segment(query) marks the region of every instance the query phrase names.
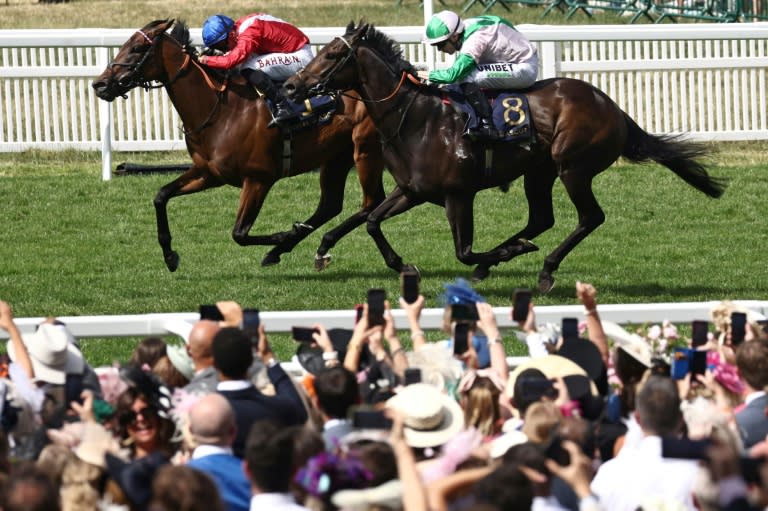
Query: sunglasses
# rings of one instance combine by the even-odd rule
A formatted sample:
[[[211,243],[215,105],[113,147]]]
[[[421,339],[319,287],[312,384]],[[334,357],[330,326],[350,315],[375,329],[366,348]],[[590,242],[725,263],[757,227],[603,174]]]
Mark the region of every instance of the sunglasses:
[[[131,410],[123,413],[119,416],[119,421],[122,426],[134,425],[140,414],[147,421],[159,418],[158,410],[155,407],[149,406],[136,411]]]

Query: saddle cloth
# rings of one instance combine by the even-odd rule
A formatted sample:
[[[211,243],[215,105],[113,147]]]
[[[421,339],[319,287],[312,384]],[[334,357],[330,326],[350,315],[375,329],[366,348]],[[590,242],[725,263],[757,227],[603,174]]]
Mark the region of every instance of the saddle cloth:
[[[502,136],[501,141],[523,144],[533,143],[534,131],[531,122],[530,108],[525,94],[498,90],[489,90],[484,92],[492,106],[492,119],[495,127]],[[478,126],[478,117],[475,111],[458,88],[448,88],[446,97],[468,116],[467,129],[472,130]]]

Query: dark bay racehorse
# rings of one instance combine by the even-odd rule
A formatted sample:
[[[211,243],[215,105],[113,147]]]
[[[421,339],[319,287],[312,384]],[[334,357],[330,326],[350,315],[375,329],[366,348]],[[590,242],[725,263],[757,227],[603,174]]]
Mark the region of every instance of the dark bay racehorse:
[[[369,212],[383,200],[384,193],[381,181],[383,170],[380,139],[363,105],[349,97],[344,97],[331,122],[325,126],[307,129],[293,134],[291,165],[284,170],[282,160],[284,142],[280,130],[266,126],[272,118],[266,104],[244,80],[229,80],[212,74],[199,64],[185,23],[158,19],[132,35],[124,44],[114,59],[92,85],[99,98],[111,101],[138,86],[149,88],[152,82],[158,82],[164,86],[184,125],[187,148],[193,163],[183,175],[160,189],[154,200],[157,222],[158,238],[168,270],[176,271],[180,256],[172,249],[167,214],[167,203],[171,198],[228,184],[243,189],[232,236],[239,245],[275,245],[262,261],[262,265],[274,264],[309,234],[342,211],[344,187],[349,169],[355,164],[363,191],[363,204],[358,212],[324,236],[316,256],[315,266],[322,270],[328,262],[327,252],[343,236],[364,222]],[[311,217],[294,225],[292,230],[268,235],[250,235],[249,231],[256,219],[269,190],[278,179],[310,171],[320,167],[321,202]]]
[[[712,197],[719,197],[724,191],[724,182],[710,177],[696,158],[704,154],[704,146],[673,136],[657,136],[646,133],[604,93],[586,82],[565,78],[548,79],[538,82],[525,92],[530,105],[535,141],[530,150],[511,144],[492,144],[493,171],[486,174],[485,146],[463,138],[467,117],[445,99],[439,90],[422,85],[409,77],[416,72],[410,63],[403,60],[400,46],[370,25],[361,22],[356,28],[351,22],[344,36],[337,38],[324,47],[307,67],[284,84],[285,93],[296,98],[304,97],[308,91],[326,88],[353,89],[361,95],[383,140],[385,162],[398,186],[369,217],[367,228],[390,268],[400,272],[406,265],[383,236],[379,223],[425,202],[444,206],[452,231],[457,259],[466,264],[477,264],[473,276],[476,281],[486,277],[490,267],[538,248],[529,241],[554,225],[552,188],[557,177],[561,180],[578,213],[578,226],[545,260],[539,279],[540,292],[548,292],[554,284],[553,274],[567,254],[604,221],[605,216],[592,191],[592,179],[622,156],[634,162],[655,161],[667,167],[693,187]],[[524,188],[528,204],[528,221],[526,226],[490,251],[473,253],[473,203],[475,195],[480,189],[505,185],[524,175]]]

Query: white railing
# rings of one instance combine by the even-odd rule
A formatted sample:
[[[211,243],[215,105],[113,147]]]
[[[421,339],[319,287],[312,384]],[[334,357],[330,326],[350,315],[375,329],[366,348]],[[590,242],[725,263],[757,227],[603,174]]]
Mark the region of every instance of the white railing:
[[[643,127],[653,133],[686,132],[693,138],[708,140],[745,140],[768,139],[766,72],[768,65],[768,23],[730,24],[699,23],[675,25],[633,25],[567,26],[521,25],[517,27],[539,46],[542,77],[567,76],[583,79],[603,90]],[[0,30],[0,152],[21,151],[31,148],[101,150],[103,155],[103,177],[109,180],[112,151],[181,150],[185,147],[178,117],[163,90],[133,90],[126,101],[119,100],[110,104],[97,100],[89,84],[102,71],[120,46],[134,33],[134,29]],[[415,64],[444,66],[445,60],[436,61],[432,51],[420,43],[422,27],[380,27],[403,46],[406,58]],[[304,28],[316,46],[321,46],[343,32],[342,28]],[[193,29],[193,40],[200,42],[200,29]]]
[[[61,316],[57,318],[65,323],[76,337],[109,337],[167,335],[174,332],[173,324],[178,321],[193,323],[199,319],[199,313],[166,313],[100,316]],[[708,320],[712,307],[720,303],[716,301],[706,302],[660,303],[652,304],[607,304],[598,306],[601,319],[621,324],[661,323],[664,319],[677,323],[687,323],[693,320]],[[322,324],[328,328],[352,328],[354,324],[354,310],[327,310],[323,311],[261,311],[260,317],[268,333],[290,332],[292,326]],[[535,306],[534,311],[539,324],[551,322],[558,325],[563,317],[583,317],[583,307],[575,305],[557,305],[553,306]],[[443,308],[423,309],[420,325],[427,330],[441,329],[443,320]],[[733,303],[768,317],[768,300],[738,300]],[[510,307],[494,307],[498,326],[506,329],[517,325],[510,320]],[[44,317],[15,319],[22,333],[33,332]],[[408,324],[403,310],[396,309],[392,311],[396,325],[401,327]],[[7,334],[0,328],[0,339],[7,339]]]

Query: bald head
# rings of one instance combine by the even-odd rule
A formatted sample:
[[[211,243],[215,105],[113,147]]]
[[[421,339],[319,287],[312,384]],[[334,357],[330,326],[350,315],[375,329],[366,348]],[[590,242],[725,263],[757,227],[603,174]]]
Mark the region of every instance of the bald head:
[[[193,361],[196,371],[213,365],[213,359],[211,349],[213,338],[220,329],[218,323],[210,320],[201,320],[193,325],[188,338],[188,352]]]
[[[218,393],[211,393],[201,398],[190,408],[189,416],[190,431],[198,445],[208,445],[231,446],[236,433],[236,426],[234,412],[228,400]]]

